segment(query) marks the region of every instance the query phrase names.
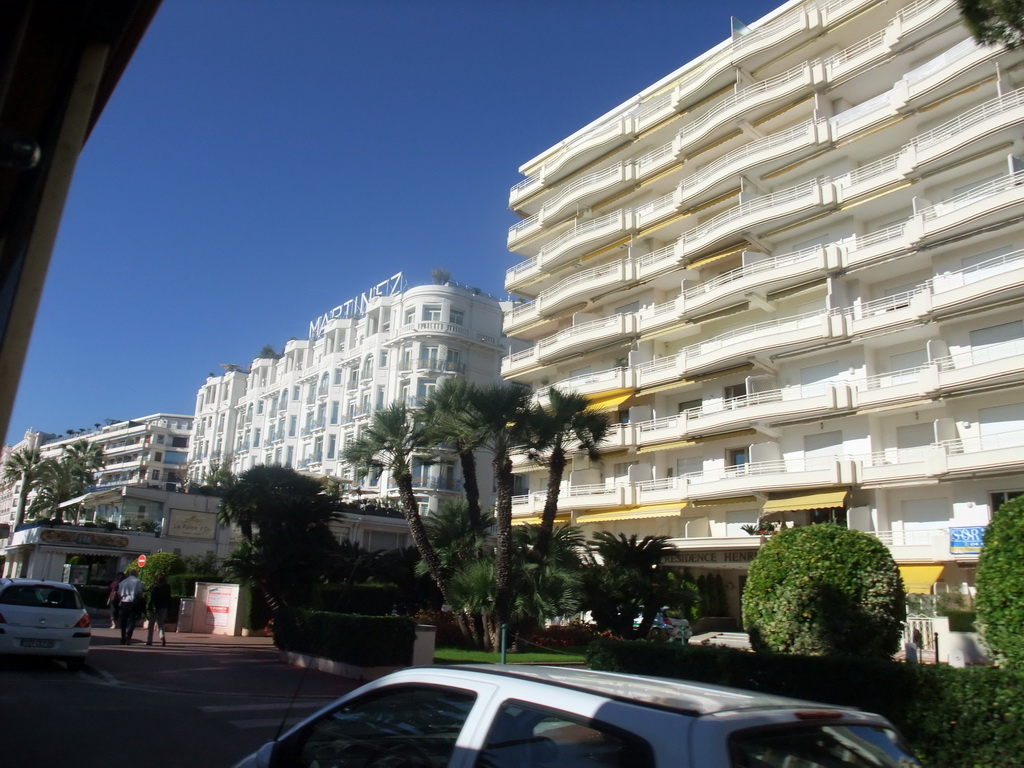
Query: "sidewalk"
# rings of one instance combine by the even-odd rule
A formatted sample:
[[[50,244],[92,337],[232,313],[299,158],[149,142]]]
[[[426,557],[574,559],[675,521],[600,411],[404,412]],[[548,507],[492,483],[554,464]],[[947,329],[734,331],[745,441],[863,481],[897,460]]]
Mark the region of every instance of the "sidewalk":
[[[120,646],[120,631],[94,624],[87,666],[90,672],[112,683],[122,683],[184,692],[283,698],[295,697],[333,699],[359,687],[360,682],[317,671],[290,666],[281,660],[271,637],[235,637],[194,633],[167,632],[167,646],[161,646],[156,632],[153,646],[146,646],[147,630],[136,628],[131,646]]]

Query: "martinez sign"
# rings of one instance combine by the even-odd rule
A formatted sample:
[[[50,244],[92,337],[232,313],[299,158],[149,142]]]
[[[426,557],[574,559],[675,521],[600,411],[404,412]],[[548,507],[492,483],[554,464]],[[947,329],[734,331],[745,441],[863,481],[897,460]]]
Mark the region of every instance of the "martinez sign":
[[[405,289],[404,273],[400,272],[364,292],[357,297],[337,306],[311,321],[309,327],[309,340],[316,340],[324,334],[326,327],[332,320],[350,318],[355,319],[365,314],[368,305],[372,299],[381,296],[391,296]]]

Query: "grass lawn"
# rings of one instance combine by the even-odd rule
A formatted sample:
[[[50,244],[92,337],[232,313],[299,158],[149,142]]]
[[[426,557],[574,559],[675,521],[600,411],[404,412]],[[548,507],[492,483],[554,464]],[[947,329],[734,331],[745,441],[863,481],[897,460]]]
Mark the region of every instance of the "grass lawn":
[[[513,653],[507,653],[506,659],[508,663],[532,663],[537,664],[582,663],[584,659],[585,647],[559,649],[559,651],[537,651]],[[500,652],[492,652],[445,646],[435,648],[434,664],[495,663],[500,663]]]

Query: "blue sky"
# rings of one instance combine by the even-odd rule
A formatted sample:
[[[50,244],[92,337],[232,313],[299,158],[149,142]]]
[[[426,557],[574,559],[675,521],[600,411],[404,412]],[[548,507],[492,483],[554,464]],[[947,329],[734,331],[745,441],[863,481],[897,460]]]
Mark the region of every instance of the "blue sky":
[[[267,343],[279,349],[291,337],[305,337],[311,319],[402,270],[411,286],[429,281],[432,268],[448,268],[454,280],[503,296],[504,271],[520,260],[505,250],[506,230],[517,219],[507,210],[508,188],[521,179],[517,167],[730,35],[730,15],[752,23],[779,3],[740,0],[725,4],[644,0],[165,0],[81,156],[61,227],[6,440],[17,443],[27,428],[55,433],[158,412],[192,413],[196,390],[221,362],[247,365]]]

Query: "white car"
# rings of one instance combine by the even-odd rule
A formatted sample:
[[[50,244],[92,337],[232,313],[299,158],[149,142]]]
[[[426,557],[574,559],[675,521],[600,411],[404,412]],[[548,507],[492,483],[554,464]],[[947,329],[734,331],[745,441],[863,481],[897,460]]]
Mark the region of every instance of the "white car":
[[[625,768],[849,768],[908,768],[919,765],[891,724],[881,716],[804,701],[682,681],[566,668],[516,665],[414,668],[399,671],[352,692],[238,763],[235,768],[442,768],[533,768],[590,768],[602,766]]]
[[[79,593],[74,586],[60,582],[15,578],[2,578],[0,582],[0,654],[11,654],[55,657],[64,661],[71,670],[81,669],[84,665],[91,638],[91,621]]]

